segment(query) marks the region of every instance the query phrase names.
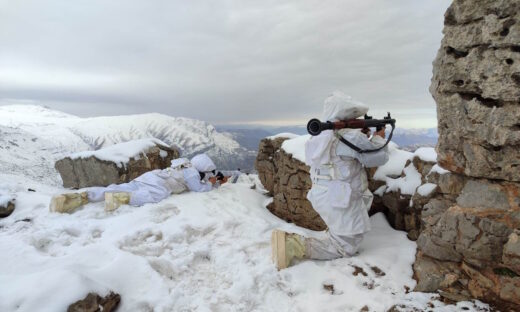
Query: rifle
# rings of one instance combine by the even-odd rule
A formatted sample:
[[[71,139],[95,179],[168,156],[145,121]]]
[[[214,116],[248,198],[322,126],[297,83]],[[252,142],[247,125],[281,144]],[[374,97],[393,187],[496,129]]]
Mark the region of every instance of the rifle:
[[[395,127],[396,120],[391,118],[390,113],[382,119],[373,119],[373,117],[366,114],[363,119],[351,119],[338,121],[334,122],[328,121],[324,123],[317,119],[311,119],[307,125],[307,132],[313,136],[318,136],[323,130],[336,130],[348,128],[349,129],[362,129],[362,131],[366,131],[370,128],[375,127],[378,132],[388,124],[390,124],[392,128],[391,132],[385,144],[379,148],[371,150],[363,150],[351,143],[340,135],[336,135],[340,141],[359,153],[367,153],[376,152],[387,146],[392,138]]]
[[[224,173],[219,171],[216,175],[217,179],[217,181],[222,181],[226,177],[228,178],[227,182],[234,184],[237,182],[239,177],[241,173],[240,170],[235,170],[237,171],[228,171]]]

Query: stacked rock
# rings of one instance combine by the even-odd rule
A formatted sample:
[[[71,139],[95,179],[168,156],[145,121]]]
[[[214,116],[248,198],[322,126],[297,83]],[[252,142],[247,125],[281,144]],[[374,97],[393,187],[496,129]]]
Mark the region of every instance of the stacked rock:
[[[520,310],[520,245],[517,232],[520,226],[520,0],[455,0],[446,13],[445,17],[444,38],[434,64],[432,84],[430,90],[437,104],[439,139],[437,148],[439,165],[452,172],[438,179],[438,187],[450,196],[431,199],[422,215],[424,229],[418,238],[419,255],[414,266],[418,282],[417,291],[439,291],[444,297],[455,300],[475,298],[498,305],[504,309]]]

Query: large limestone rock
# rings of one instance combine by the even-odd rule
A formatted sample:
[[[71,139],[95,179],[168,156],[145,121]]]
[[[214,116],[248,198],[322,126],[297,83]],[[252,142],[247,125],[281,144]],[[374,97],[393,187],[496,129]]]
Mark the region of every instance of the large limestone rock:
[[[518,238],[520,223],[520,16],[520,0],[455,0],[445,15],[444,39],[434,64],[432,84],[430,90],[437,103],[439,129],[438,162],[452,173],[430,177],[438,184],[439,194],[425,205],[421,218],[422,230],[418,239],[418,253],[414,268],[418,291],[437,291],[444,297],[455,301],[475,298],[491,303],[503,311],[520,311],[520,245]]]
[[[60,174],[65,188],[81,188],[95,186],[107,186],[111,184],[118,184],[128,182],[148,171],[167,168],[171,164],[171,160],[175,159],[179,157],[179,152],[175,149],[158,140],[152,139],[145,139],[118,144],[98,151],[78,153],[57,161],[55,167]]]
[[[444,38],[434,64],[433,78],[430,90],[437,103],[439,126],[438,160],[444,168],[467,176],[520,181],[520,0],[479,0],[455,0],[446,13],[445,18]]]

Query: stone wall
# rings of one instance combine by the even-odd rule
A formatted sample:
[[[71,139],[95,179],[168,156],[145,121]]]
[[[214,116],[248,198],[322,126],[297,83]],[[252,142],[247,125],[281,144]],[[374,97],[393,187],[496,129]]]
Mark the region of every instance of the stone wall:
[[[497,305],[503,311],[520,311],[520,244],[518,240],[520,221],[520,138],[520,0],[455,0],[445,15],[444,38],[434,64],[433,77],[430,90],[437,104],[439,133],[438,160],[443,167],[451,171],[447,178],[439,179],[438,187],[447,191],[449,196],[430,200],[425,206],[422,216],[423,229],[418,240],[418,255],[414,266],[418,291],[437,291],[446,298],[456,300],[475,298]]]
[[[175,149],[161,145],[155,145],[141,152],[138,158],[131,158],[126,164],[118,164],[111,161],[101,160],[93,156],[85,158],[78,158],[72,159],[68,157],[58,160],[55,164],[55,168],[60,174],[63,182],[63,186],[69,188],[81,188],[95,186],[107,186],[111,184],[118,184],[128,182],[148,171],[167,168],[171,165],[171,160],[175,159],[179,157],[179,152]]]
[[[312,185],[309,173],[309,167],[281,148],[283,142],[289,138],[278,137],[273,139],[267,138],[261,141],[258,155],[255,165],[262,183],[274,200],[267,207],[272,213],[287,221],[312,230],[326,230],[326,225],[306,198],[308,192]],[[401,194],[399,190],[381,193],[380,196],[375,195],[370,214],[381,212],[385,213],[390,224],[396,229],[406,231],[410,239],[414,240],[418,238],[421,228],[421,213],[424,205],[428,200],[437,196],[442,196],[442,189],[437,188],[425,197],[417,193],[412,195]],[[436,173],[430,173],[435,163],[422,160],[417,156],[406,162],[405,167],[412,166],[421,174],[421,184],[428,183],[436,183],[443,175]],[[380,181],[373,178],[377,168],[367,169],[367,175],[369,179],[369,189],[375,193],[381,187],[386,185],[385,181]],[[404,177],[406,173],[402,172],[392,178]]]
[[[309,167],[281,149],[281,145],[288,138],[280,138],[272,139],[266,138],[261,141],[259,148],[259,152],[255,163],[255,167],[258,172],[260,180],[274,200],[267,207],[273,214],[287,221],[312,230],[324,230],[326,226],[323,221],[306,198],[307,193],[310,189],[312,184],[309,173]]]

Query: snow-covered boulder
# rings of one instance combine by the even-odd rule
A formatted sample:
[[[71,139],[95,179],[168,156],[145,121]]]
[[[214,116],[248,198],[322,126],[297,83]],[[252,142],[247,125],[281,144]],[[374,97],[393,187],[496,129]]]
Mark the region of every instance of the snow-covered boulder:
[[[55,167],[61,175],[64,187],[73,188],[81,188],[93,186],[103,186],[128,182],[148,171],[159,169],[163,169],[170,166],[171,160],[175,159],[179,157],[179,152],[158,139],[141,139],[113,145],[105,148],[94,151],[88,151],[76,153],[57,161]]]
[[[4,195],[0,194],[0,218],[4,218],[9,216],[14,211],[15,207],[15,201],[13,197],[12,196]]]

